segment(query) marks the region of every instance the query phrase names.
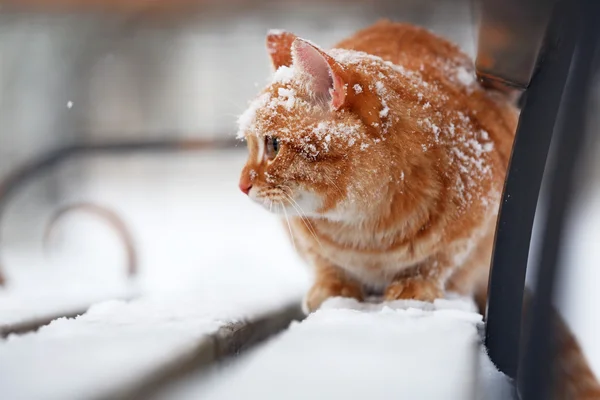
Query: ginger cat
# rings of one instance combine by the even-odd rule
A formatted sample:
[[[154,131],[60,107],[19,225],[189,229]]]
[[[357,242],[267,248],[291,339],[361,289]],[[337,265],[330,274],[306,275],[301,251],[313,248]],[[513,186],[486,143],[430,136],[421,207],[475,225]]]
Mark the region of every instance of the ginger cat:
[[[449,291],[476,296],[481,309],[485,302],[497,211],[518,118],[511,96],[483,88],[475,79],[474,63],[453,44],[423,29],[414,26],[382,21],[339,43],[335,49],[326,51],[288,32],[272,31],[267,37],[267,46],[275,71],[273,80],[240,118],[238,136],[247,139],[250,156],[241,174],[240,189],[256,202],[285,217],[296,249],[315,269],[316,281],[304,300],[306,311],[315,311],[327,298],[335,296],[351,297],[361,300],[368,294],[381,292],[386,300],[409,299],[431,301]],[[600,399],[600,387],[574,336],[556,315],[560,351],[556,368],[559,386],[555,399]]]
[[[383,21],[357,33],[328,52],[288,32],[272,31],[267,38],[267,46],[276,72],[272,81],[239,119],[239,136],[247,139],[250,156],[241,174],[240,187],[253,200],[282,215],[289,216],[289,229],[297,251],[315,268],[316,280],[305,300],[306,311],[315,311],[328,297],[341,296],[362,300],[367,293],[381,292],[386,300],[411,299],[430,301],[443,296],[446,289],[468,295],[486,286],[498,205],[517,121],[517,111],[505,97],[485,91],[476,81],[473,62],[451,43],[421,28]]]

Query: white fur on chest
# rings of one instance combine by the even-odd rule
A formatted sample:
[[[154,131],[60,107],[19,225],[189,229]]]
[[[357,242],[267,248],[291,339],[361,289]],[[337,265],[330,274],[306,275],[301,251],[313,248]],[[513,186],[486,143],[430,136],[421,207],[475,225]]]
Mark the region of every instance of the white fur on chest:
[[[389,251],[379,250],[375,247],[370,251],[363,248],[361,241],[364,234],[347,230],[336,237],[336,241],[331,243],[330,235],[319,235],[319,240],[304,228],[301,221],[295,221],[292,227],[297,243],[305,252],[309,262],[314,264],[319,258],[346,271],[361,283],[374,287],[382,287],[390,283],[393,278],[400,272],[415,265],[415,259],[409,255],[409,244],[403,245]],[[379,238],[373,236],[372,243],[384,241],[383,237]]]

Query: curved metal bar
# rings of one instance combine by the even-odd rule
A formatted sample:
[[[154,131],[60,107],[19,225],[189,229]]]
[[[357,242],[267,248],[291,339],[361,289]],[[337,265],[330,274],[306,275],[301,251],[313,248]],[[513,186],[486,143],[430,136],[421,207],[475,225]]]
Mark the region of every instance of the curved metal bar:
[[[227,149],[236,147],[241,141],[232,138],[218,140],[206,139],[161,139],[155,140],[121,141],[98,143],[82,143],[70,145],[50,151],[16,169],[5,178],[0,184],[0,227],[3,221],[4,212],[10,200],[17,190],[31,180],[49,171],[72,158],[77,156],[95,154],[117,154],[145,152],[151,153],[162,152],[173,152]],[[1,248],[0,251],[0,286],[6,283],[2,273],[3,269],[1,263]]]
[[[498,220],[490,275],[486,319],[485,343],[491,360],[501,371],[513,379],[517,377],[521,336],[521,323],[524,285],[532,230],[536,208],[550,144],[564,88],[568,75],[574,50],[578,28],[574,21],[570,0],[565,0],[556,5],[545,38],[546,47],[538,60],[538,67],[525,94],[525,102],[520,117],[507,176]]]
[[[44,236],[44,247],[47,246],[49,239],[57,224],[65,215],[78,211],[82,211],[99,216],[109,224],[115,231],[121,240],[126,251],[127,265],[127,272],[129,277],[136,275],[138,271],[138,258],[131,232],[123,220],[118,214],[109,208],[88,202],[83,202],[68,205],[60,209],[53,215],[46,228]]]
[[[541,251],[538,262],[536,286],[526,329],[524,353],[519,372],[518,387],[523,400],[553,398],[558,376],[553,377],[552,372],[557,370],[557,333],[553,328],[553,315],[552,308],[555,279],[561,258],[561,252],[567,220],[570,212],[578,175],[578,161],[583,153],[587,135],[591,133],[586,128],[586,114],[590,104],[592,83],[597,71],[594,67],[594,60],[600,49],[600,3],[596,0],[574,0],[571,4],[574,15],[564,23],[580,26],[581,30],[578,35],[577,46],[561,106],[561,121],[555,134],[557,142],[556,159],[548,173],[551,178],[548,199]]]

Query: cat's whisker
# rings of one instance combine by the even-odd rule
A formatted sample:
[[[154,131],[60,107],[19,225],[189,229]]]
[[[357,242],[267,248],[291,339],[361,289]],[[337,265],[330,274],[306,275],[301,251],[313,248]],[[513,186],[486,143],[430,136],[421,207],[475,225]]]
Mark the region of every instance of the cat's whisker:
[[[292,202],[297,206],[297,210],[301,210],[301,215],[302,213],[307,220],[308,220],[308,218],[307,214],[300,205],[293,197],[292,195],[293,191],[292,190],[289,186],[285,185],[281,185],[282,189],[287,189],[288,189],[290,193],[286,193],[285,190],[283,192],[284,195]]]
[[[326,175],[324,175],[326,179],[328,179],[331,184],[337,189],[342,196],[344,195],[344,193],[341,189],[331,178]]]
[[[285,209],[285,204],[284,206],[283,202],[279,201],[279,202],[284,213],[285,218],[288,226],[289,231],[292,241],[293,246],[295,251],[297,251],[296,245],[295,244],[295,240],[291,226],[287,213]]]
[[[320,247],[323,247],[319,239],[318,238],[315,230],[303,209],[301,207],[292,197],[284,193],[287,197],[290,202],[290,204],[300,215],[300,217],[303,222]]]
[[[286,185],[281,185],[282,192],[284,196],[286,196],[290,203],[299,214],[303,221],[305,221],[305,224],[308,224],[307,228],[308,228],[318,241],[316,233],[306,213],[303,209],[298,202],[295,201],[291,194],[285,192],[284,188],[285,189],[289,190],[290,193],[292,193],[292,189]]]

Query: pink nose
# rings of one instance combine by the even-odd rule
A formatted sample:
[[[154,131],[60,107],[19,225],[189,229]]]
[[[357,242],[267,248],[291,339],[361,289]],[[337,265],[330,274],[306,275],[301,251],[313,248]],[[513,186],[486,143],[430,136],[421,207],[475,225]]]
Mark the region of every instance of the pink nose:
[[[249,182],[240,181],[239,187],[242,192],[247,195],[249,195],[248,194],[252,187],[252,184]]]

